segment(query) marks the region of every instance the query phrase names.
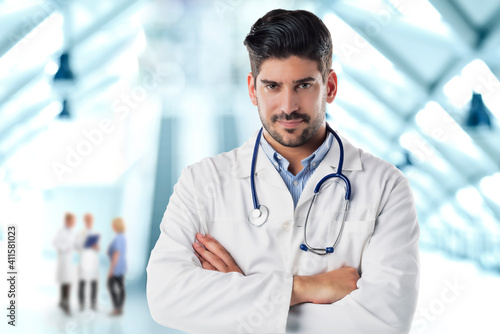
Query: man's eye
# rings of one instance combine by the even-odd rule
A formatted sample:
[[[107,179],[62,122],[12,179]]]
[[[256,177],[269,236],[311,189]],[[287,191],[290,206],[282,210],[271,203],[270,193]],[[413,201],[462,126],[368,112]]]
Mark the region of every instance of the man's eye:
[[[277,88],[277,85],[275,84],[269,84],[265,86],[267,87],[265,88],[271,89],[269,90],[273,90]]]
[[[299,88],[306,89],[310,87],[312,85],[309,83],[303,83],[299,85]]]

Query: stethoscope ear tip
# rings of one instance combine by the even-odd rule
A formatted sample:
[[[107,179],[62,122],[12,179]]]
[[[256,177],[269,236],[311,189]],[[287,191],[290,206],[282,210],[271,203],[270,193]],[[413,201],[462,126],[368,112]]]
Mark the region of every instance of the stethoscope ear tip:
[[[328,247],[325,249],[326,253],[333,253],[334,252],[334,248],[332,247]]]
[[[304,251],[308,251],[308,247],[304,244],[301,244],[300,247],[300,249]]]

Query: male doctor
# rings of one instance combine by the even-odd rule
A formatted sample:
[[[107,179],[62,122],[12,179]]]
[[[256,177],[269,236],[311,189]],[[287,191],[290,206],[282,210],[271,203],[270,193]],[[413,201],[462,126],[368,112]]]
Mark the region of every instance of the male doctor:
[[[71,285],[74,279],[74,266],[72,262],[72,258],[74,249],[74,228],[76,221],[76,216],[72,213],[69,212],[65,214],[64,221],[64,225],[57,233],[53,241],[53,244],[56,249],[58,254],[57,269],[57,280],[61,287],[60,292],[60,299],[59,306],[66,314],[70,315],[70,297]]]
[[[319,18],[306,11],[273,10],[257,20],[244,42],[249,52],[251,69],[247,79],[250,99],[257,107],[264,131],[256,144],[257,134],[241,147],[214,157],[205,159],[185,169],[176,185],[160,226],[161,234],[148,263],[147,297],[152,318],[162,325],[193,333],[409,333],[418,293],[418,241],[419,231],[413,197],[407,180],[394,166],[357,148],[341,137],[344,152],[342,173],[350,180],[352,190],[349,209],[344,213],[345,183],[337,177],[324,182],[308,215],[315,187],[323,177],[337,171],[340,161],[339,143],[328,129],[325,121],[326,103],[333,103],[337,90],[337,78],[332,68],[332,43],[329,31]],[[251,169],[255,157],[254,183],[259,204],[268,207],[268,219],[258,227],[250,222],[254,208],[251,189]],[[305,219],[308,214],[307,241],[312,247],[330,247],[338,240],[333,253],[321,255],[299,249],[304,240]]]

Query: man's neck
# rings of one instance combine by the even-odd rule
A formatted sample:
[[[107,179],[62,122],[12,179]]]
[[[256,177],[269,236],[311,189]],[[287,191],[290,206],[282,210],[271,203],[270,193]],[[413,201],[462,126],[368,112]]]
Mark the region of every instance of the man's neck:
[[[279,143],[272,138],[267,131],[264,131],[264,136],[266,140],[276,152],[277,152],[286,159],[289,163],[288,169],[293,175],[297,175],[303,168],[302,164],[302,160],[308,157],[320,147],[323,143],[326,138],[326,127],[322,125],[318,130],[308,142],[301,146],[295,147],[290,147],[284,146]]]

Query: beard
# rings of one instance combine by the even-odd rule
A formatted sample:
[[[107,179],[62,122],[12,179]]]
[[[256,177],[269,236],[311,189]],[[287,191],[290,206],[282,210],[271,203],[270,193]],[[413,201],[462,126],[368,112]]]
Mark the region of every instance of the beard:
[[[324,96],[321,107],[321,112],[317,117],[313,118],[306,114],[302,114],[295,111],[289,114],[282,112],[281,114],[272,116],[269,123],[264,117],[260,110],[260,106],[257,99],[257,105],[260,118],[264,128],[276,142],[286,147],[298,147],[303,145],[311,139],[325,121],[326,111],[326,96]],[[296,138],[286,138],[275,129],[277,121],[284,121],[284,120],[288,121],[297,120],[301,120],[308,125]],[[283,130],[291,134],[301,130],[295,129],[285,129]]]

